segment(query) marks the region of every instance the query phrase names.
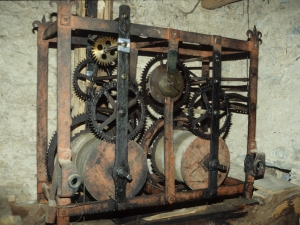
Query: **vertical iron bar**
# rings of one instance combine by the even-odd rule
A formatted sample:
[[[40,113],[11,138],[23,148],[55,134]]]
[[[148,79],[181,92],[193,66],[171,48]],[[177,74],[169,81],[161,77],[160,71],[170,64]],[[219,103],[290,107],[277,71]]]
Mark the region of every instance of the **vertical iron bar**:
[[[40,23],[38,29],[38,35],[37,39],[38,49],[38,57],[37,80],[37,144],[36,142],[37,150],[37,198],[39,202],[44,199],[42,187],[42,184],[47,182],[46,166],[45,163],[46,151],[48,143],[47,137],[48,135],[48,74],[48,63],[49,43],[42,40],[43,33],[45,29],[47,24],[43,23]]]
[[[165,119],[164,132],[164,162],[165,184],[165,188],[166,198],[170,205],[176,201],[175,196],[175,178],[174,157],[173,134],[173,98],[166,96],[165,98],[164,121]],[[170,31],[172,37],[169,41],[169,49],[167,59],[167,73],[177,73],[178,48],[178,40],[174,39],[178,36],[172,34],[179,34],[174,30]]]
[[[121,170],[130,173],[128,165],[128,144],[127,139],[128,125],[128,92],[129,62],[130,54],[122,51],[118,51],[118,64],[117,87],[117,120],[116,137],[116,148],[115,163],[113,173],[115,184],[115,199],[119,202],[126,202],[126,186],[127,182],[126,177],[123,177],[120,173]],[[119,38],[130,39],[130,10],[129,6],[123,5],[119,7]]]
[[[57,154],[59,165],[58,169],[57,188],[57,199],[58,207],[61,205],[67,205],[71,203],[71,199],[66,196],[70,195],[64,192],[68,189],[67,184],[67,178],[61,163],[69,162],[71,159],[71,154],[70,143],[71,131],[70,127],[72,123],[70,114],[71,106],[71,34],[70,19],[72,6],[74,2],[57,1],[57,33],[57,137]],[[69,217],[57,217],[57,225],[65,225],[69,224]]]
[[[219,163],[218,157],[219,139],[219,119],[220,109],[221,79],[221,55],[222,51],[221,42],[221,37],[215,36],[214,35],[213,54],[213,80],[212,87],[213,85],[212,95],[211,130],[210,154],[209,171],[209,183],[208,190],[209,192],[207,196],[212,197],[216,196],[217,192],[217,187],[218,169],[217,167]]]
[[[256,149],[256,119],[257,97],[257,93],[258,71],[258,64],[259,42],[258,34],[255,27],[253,33],[251,30],[250,47],[250,56],[249,79],[249,89],[248,98],[249,100],[248,105],[249,109],[248,122],[248,133],[247,154],[249,156],[253,156],[252,150]],[[246,198],[251,198],[253,193],[254,176],[246,172],[245,195]]]
[[[202,63],[202,77],[209,78],[209,74],[210,68],[209,69],[210,63],[210,61],[208,60],[203,60]],[[204,132],[208,131],[208,125],[206,124],[204,124],[202,128]],[[202,110],[205,106],[205,104],[203,100],[202,99],[201,105]]]

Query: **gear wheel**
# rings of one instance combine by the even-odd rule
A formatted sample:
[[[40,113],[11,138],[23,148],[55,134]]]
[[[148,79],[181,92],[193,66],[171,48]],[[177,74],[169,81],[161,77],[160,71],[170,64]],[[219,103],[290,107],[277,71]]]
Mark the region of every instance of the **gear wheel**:
[[[73,75],[73,88],[75,93],[80,99],[84,101],[89,100],[93,97],[92,89],[95,83],[94,79],[95,79],[99,70],[105,72],[109,78],[110,77],[112,76],[112,71],[113,71],[115,67],[113,66],[104,66],[95,64],[93,60],[91,59],[85,59],[79,63],[76,68]],[[80,87],[78,81],[81,80],[86,82],[90,82],[89,87],[90,87],[87,91],[83,91]],[[85,75],[81,71],[86,68],[89,66],[87,65],[91,65],[92,71],[88,72],[87,70]]]
[[[213,221],[206,223],[206,225],[232,225],[228,222],[224,221]]]
[[[116,40],[110,37],[104,37],[106,36],[97,38],[93,46],[92,47],[92,55],[95,61],[101,65],[106,65],[104,66],[111,65],[112,65],[117,58],[117,49],[118,44]]]
[[[142,93],[145,99],[146,104],[149,103],[150,107],[154,109],[157,113],[162,114],[164,113],[164,104],[157,101],[151,96],[151,93],[149,87],[149,77],[152,69],[158,65],[159,62],[161,66],[166,64],[162,61],[167,59],[167,55],[166,54],[162,54],[155,57],[151,59],[143,70],[141,79]],[[189,73],[187,69],[184,64],[179,61],[177,63],[177,69],[182,72],[184,80],[184,88],[183,92],[179,98],[179,99],[174,102],[174,112],[180,109],[180,107],[187,103],[189,99],[190,89],[190,82]]]
[[[48,181],[52,182],[52,176],[54,168],[54,164],[55,156],[57,152],[57,132],[55,132],[49,143],[48,148],[46,151],[46,169],[47,173]],[[77,127],[85,123],[88,119],[88,114],[80,114],[80,115],[74,117],[72,120],[71,130],[73,130]],[[102,121],[103,121],[108,118],[104,116],[105,115],[97,114],[97,120]]]
[[[209,140],[211,139],[211,135],[210,131],[205,132],[204,124],[209,126],[212,113],[211,99],[212,91],[212,85],[206,85],[201,87],[199,91],[195,93],[190,102],[188,111],[189,117],[189,121],[190,131],[201,138]],[[220,125],[219,134],[220,135],[226,131],[230,124],[231,115],[230,106],[228,99],[224,92],[221,92],[220,105],[220,110],[224,112],[219,115],[219,119],[225,117],[225,118]],[[199,111],[196,114],[195,111]],[[199,114],[201,116],[195,116]]]
[[[115,133],[113,129],[116,124],[116,118],[117,114],[116,110],[117,84],[114,80],[110,82],[103,85],[103,86],[91,101],[88,103],[89,121],[90,126],[97,137],[105,140],[112,143],[115,143],[116,139]],[[145,122],[146,116],[146,110],[145,106],[144,101],[140,93],[133,85],[129,85],[128,90],[128,115],[129,120],[128,125],[128,140],[134,139],[143,127]],[[108,118],[100,124],[96,117],[97,112],[98,113],[108,116]],[[139,117],[136,117],[133,121],[130,115],[138,108],[140,111]]]

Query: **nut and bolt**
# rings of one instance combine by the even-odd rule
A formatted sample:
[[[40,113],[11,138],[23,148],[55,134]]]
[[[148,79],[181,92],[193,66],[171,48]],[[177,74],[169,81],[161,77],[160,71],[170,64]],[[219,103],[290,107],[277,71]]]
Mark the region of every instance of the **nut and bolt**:
[[[175,197],[172,195],[171,195],[167,197],[168,202],[171,204],[175,202]]]
[[[127,77],[127,73],[126,75],[125,73],[121,75],[121,76],[124,81]]]
[[[128,172],[123,169],[125,168],[122,168],[118,169],[117,173],[119,177],[124,178],[125,178],[129,181],[133,180],[132,179],[132,175],[128,173]]]

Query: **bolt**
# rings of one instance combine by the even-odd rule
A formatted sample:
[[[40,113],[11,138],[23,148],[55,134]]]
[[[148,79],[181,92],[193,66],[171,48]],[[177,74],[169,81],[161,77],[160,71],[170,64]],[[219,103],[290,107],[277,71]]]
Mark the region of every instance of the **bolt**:
[[[167,197],[168,202],[171,204],[175,202],[175,197],[172,195],[171,195]]]
[[[62,215],[66,215],[66,211],[64,209],[62,212]]]
[[[68,18],[64,18],[64,21],[67,22],[68,20]]]
[[[119,177],[125,178],[129,181],[133,180],[132,179],[132,175],[127,172],[122,168],[119,168],[117,172]]]
[[[119,111],[120,116],[122,116],[122,117],[126,115],[126,114],[125,110],[121,109]]]
[[[122,76],[121,76],[123,80],[126,80],[127,76],[127,74],[122,74]]]
[[[216,79],[216,80],[213,81],[216,83],[218,83],[220,81]]]
[[[219,115],[218,114],[217,110],[214,110],[213,114],[215,115]]]
[[[128,43],[125,42],[121,43],[122,48],[123,47],[126,47],[128,45],[126,44]]]
[[[219,55],[216,55],[215,58],[216,62],[219,62]]]
[[[128,14],[126,13],[124,13],[123,16],[123,18],[127,19],[128,18]]]

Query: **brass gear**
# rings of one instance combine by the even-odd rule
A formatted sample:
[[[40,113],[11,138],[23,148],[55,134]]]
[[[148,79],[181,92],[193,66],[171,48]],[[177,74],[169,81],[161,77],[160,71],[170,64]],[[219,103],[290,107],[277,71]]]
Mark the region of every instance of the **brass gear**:
[[[113,63],[117,58],[117,47],[118,45],[117,40],[113,39],[114,38],[103,36],[105,37],[101,37],[97,38],[93,46],[92,47],[92,55],[95,61],[97,61],[97,63],[105,66],[113,64]]]

